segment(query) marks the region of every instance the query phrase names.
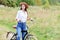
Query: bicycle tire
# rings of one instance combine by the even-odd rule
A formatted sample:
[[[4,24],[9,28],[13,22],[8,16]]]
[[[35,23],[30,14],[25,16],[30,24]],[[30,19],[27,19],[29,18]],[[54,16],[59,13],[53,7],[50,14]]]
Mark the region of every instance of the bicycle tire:
[[[37,38],[35,36],[31,34],[27,34],[24,39],[25,40],[37,40]]]
[[[16,38],[17,34],[13,32],[9,31],[11,32],[7,32],[7,36],[6,34],[8,40],[16,40]]]

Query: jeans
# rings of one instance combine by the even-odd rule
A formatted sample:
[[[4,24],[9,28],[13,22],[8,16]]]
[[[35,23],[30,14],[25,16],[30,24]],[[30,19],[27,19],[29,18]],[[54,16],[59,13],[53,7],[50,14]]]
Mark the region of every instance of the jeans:
[[[21,31],[27,30],[26,23],[27,22],[18,22],[16,30],[17,30],[17,36],[16,40],[20,40],[21,36],[21,33],[22,33],[22,40],[24,40],[24,35],[25,37],[26,32],[22,32]]]

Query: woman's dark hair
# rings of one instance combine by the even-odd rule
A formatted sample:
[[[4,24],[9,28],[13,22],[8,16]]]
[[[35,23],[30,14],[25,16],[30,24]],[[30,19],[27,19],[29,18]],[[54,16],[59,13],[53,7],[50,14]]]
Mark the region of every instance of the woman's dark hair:
[[[21,6],[20,10],[22,10],[22,5],[25,5],[25,11],[27,11],[28,5],[27,3],[23,2],[21,2],[20,5]]]

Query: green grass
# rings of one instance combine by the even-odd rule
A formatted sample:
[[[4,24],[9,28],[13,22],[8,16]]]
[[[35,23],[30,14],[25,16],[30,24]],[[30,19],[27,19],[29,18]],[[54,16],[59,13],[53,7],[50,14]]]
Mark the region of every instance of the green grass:
[[[39,40],[60,40],[60,7],[54,7],[54,6],[49,9],[44,9],[41,7],[34,6],[32,7],[33,6],[29,7],[28,12],[29,17],[30,17],[34,18],[34,22],[27,21],[27,25],[29,26],[29,31],[30,33],[35,35],[38,39]],[[13,29],[12,26],[15,24],[17,24],[15,18],[17,12],[19,8],[15,7],[17,8],[13,8],[3,7],[4,8],[0,8],[0,28],[3,28],[9,31],[17,31]],[[4,33],[3,29],[1,32],[0,30],[0,34],[2,34],[3,31]]]

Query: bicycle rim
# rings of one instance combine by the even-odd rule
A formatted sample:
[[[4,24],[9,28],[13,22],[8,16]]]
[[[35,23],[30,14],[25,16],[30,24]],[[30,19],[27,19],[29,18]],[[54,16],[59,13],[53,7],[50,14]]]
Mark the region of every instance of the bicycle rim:
[[[34,36],[30,34],[28,34],[27,36],[26,34],[25,40],[36,40],[38,39]]]
[[[16,40],[16,36],[14,32],[9,32],[9,34],[7,36],[7,40]]]

